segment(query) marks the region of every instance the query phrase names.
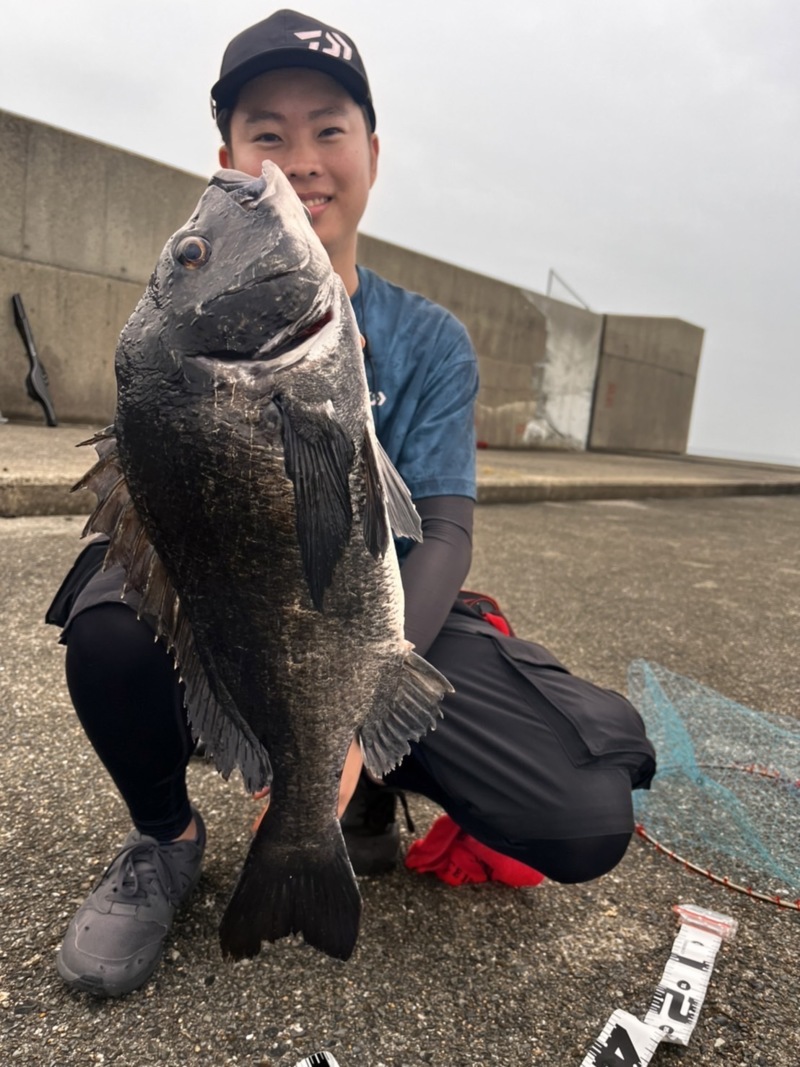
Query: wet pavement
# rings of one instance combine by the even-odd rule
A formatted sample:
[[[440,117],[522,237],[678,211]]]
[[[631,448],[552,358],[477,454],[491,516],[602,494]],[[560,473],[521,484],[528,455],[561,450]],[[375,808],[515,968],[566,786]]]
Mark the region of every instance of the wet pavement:
[[[676,935],[672,904],[688,901],[731,914],[739,921],[738,937],[723,947],[688,1052],[660,1046],[652,1063],[797,1067],[799,913],[756,902],[688,872],[636,838],[616,871],[587,885],[516,890],[494,886],[455,889],[403,869],[382,879],[361,880],[366,912],[357,950],[345,966],[291,941],[267,946],[255,960],[230,965],[220,956],[216,927],[246,848],[254,806],[238,779],[225,784],[205,763],[191,764],[191,791],[210,829],[202,883],[178,921],[155,980],[123,1001],[103,1002],[68,992],[52,963],[68,919],[127,831],[125,812],[71,711],[63,677],[63,650],[41,617],[51,594],[74,555],[81,522],[76,515],[0,520],[3,620],[0,696],[6,724],[2,758],[0,1041],[4,1062],[29,1065],[112,1064],[134,1067],[154,1063],[291,1067],[311,1051],[330,1050],[342,1067],[415,1067],[422,1064],[578,1065],[615,1007],[643,1017]],[[546,643],[571,669],[605,685],[623,689],[630,660],[643,657],[690,676],[749,706],[799,716],[800,671],[797,642],[800,619],[799,496],[597,501],[478,508],[475,562],[469,585],[495,593],[521,634]],[[418,831],[425,831],[436,811],[427,801],[410,798]]]
[[[617,870],[590,884],[517,890],[492,885],[455,889],[405,870],[361,884],[365,905],[361,936],[352,960],[343,965],[291,941],[265,947],[259,958],[235,964],[221,960],[215,929],[247,847],[254,806],[238,779],[225,783],[203,762],[190,767],[191,791],[209,826],[207,859],[200,885],[176,924],[162,965],[150,984],[121,1001],[105,1002],[67,992],[54,970],[54,955],[67,922],[127,831],[125,810],[79,728],[64,684],[63,653],[54,630],[41,624],[45,607],[74,555],[82,522],[78,516],[50,515],[0,519],[0,560],[3,637],[0,655],[0,703],[7,729],[0,752],[2,815],[0,838],[0,1047],[4,1062],[28,1065],[105,1064],[133,1067],[155,1063],[291,1067],[315,1050],[330,1049],[343,1067],[401,1067],[499,1064],[577,1067],[615,1007],[644,1016],[677,932],[672,904],[691,901],[737,918],[740,933],[721,950],[689,1050],[660,1046],[653,1067],[683,1062],[698,1067],[797,1067],[800,914],[748,899],[683,869],[635,838]],[[800,656],[796,653],[800,620],[800,495],[561,501],[479,507],[471,586],[496,594],[519,633],[549,646],[574,672],[623,691],[629,662],[644,657],[697,680],[750,707],[800,717]],[[426,801],[411,797],[418,832],[424,832],[437,811]],[[530,477],[530,458],[506,453],[481,457],[482,468],[520,462]],[[596,460],[538,454],[544,469]],[[629,457],[610,462],[629,471]]]

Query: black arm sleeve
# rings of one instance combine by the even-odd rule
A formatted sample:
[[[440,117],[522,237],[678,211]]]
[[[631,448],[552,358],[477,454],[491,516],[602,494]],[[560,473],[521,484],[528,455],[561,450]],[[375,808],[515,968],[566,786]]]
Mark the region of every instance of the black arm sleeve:
[[[423,541],[414,544],[403,564],[401,574],[405,598],[405,636],[413,644],[417,653],[424,656],[438,634],[469,571],[471,561],[474,500],[463,496],[437,496],[414,501],[422,522]]]

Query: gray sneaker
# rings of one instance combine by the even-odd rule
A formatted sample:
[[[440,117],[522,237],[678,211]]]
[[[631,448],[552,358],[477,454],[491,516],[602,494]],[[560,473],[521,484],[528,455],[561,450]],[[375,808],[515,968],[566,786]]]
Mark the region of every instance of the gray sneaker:
[[[71,988],[103,997],[121,996],[131,992],[146,982],[157,966],[176,911],[189,895],[199,879],[206,837],[204,823],[198,811],[192,808],[198,829],[198,842],[180,841],[164,845],[134,829],[70,923],[56,961],[59,974]]]

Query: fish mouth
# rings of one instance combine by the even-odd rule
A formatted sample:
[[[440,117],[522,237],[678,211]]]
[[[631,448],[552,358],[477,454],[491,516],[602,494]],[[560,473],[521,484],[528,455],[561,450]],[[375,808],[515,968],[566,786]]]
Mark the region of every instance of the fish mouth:
[[[209,181],[209,185],[218,187],[243,208],[249,210],[256,210],[261,201],[269,195],[270,191],[264,174],[255,176],[233,169],[217,171]]]
[[[196,357],[226,363],[238,363],[267,362],[278,359],[294,350],[316,335],[333,320],[333,311],[330,307],[323,315],[309,324],[304,325],[287,336],[286,331],[280,331],[278,335],[260,347],[253,354],[227,349],[205,352]]]
[[[275,338],[260,347],[252,358],[256,360],[273,360],[295,349],[317,334],[333,320],[333,309],[329,307],[322,315],[310,323],[305,325],[300,324],[300,328],[288,335],[281,333]]]

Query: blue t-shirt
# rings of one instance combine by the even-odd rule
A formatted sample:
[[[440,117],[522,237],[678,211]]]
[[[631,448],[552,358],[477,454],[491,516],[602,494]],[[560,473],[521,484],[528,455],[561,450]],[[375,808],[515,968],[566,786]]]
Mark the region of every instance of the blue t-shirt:
[[[444,495],[476,497],[476,469],[474,404],[478,389],[477,359],[466,328],[448,311],[418,294],[407,291],[359,265],[359,286],[352,300],[359,328],[366,340],[365,360],[377,435],[415,499]]]

